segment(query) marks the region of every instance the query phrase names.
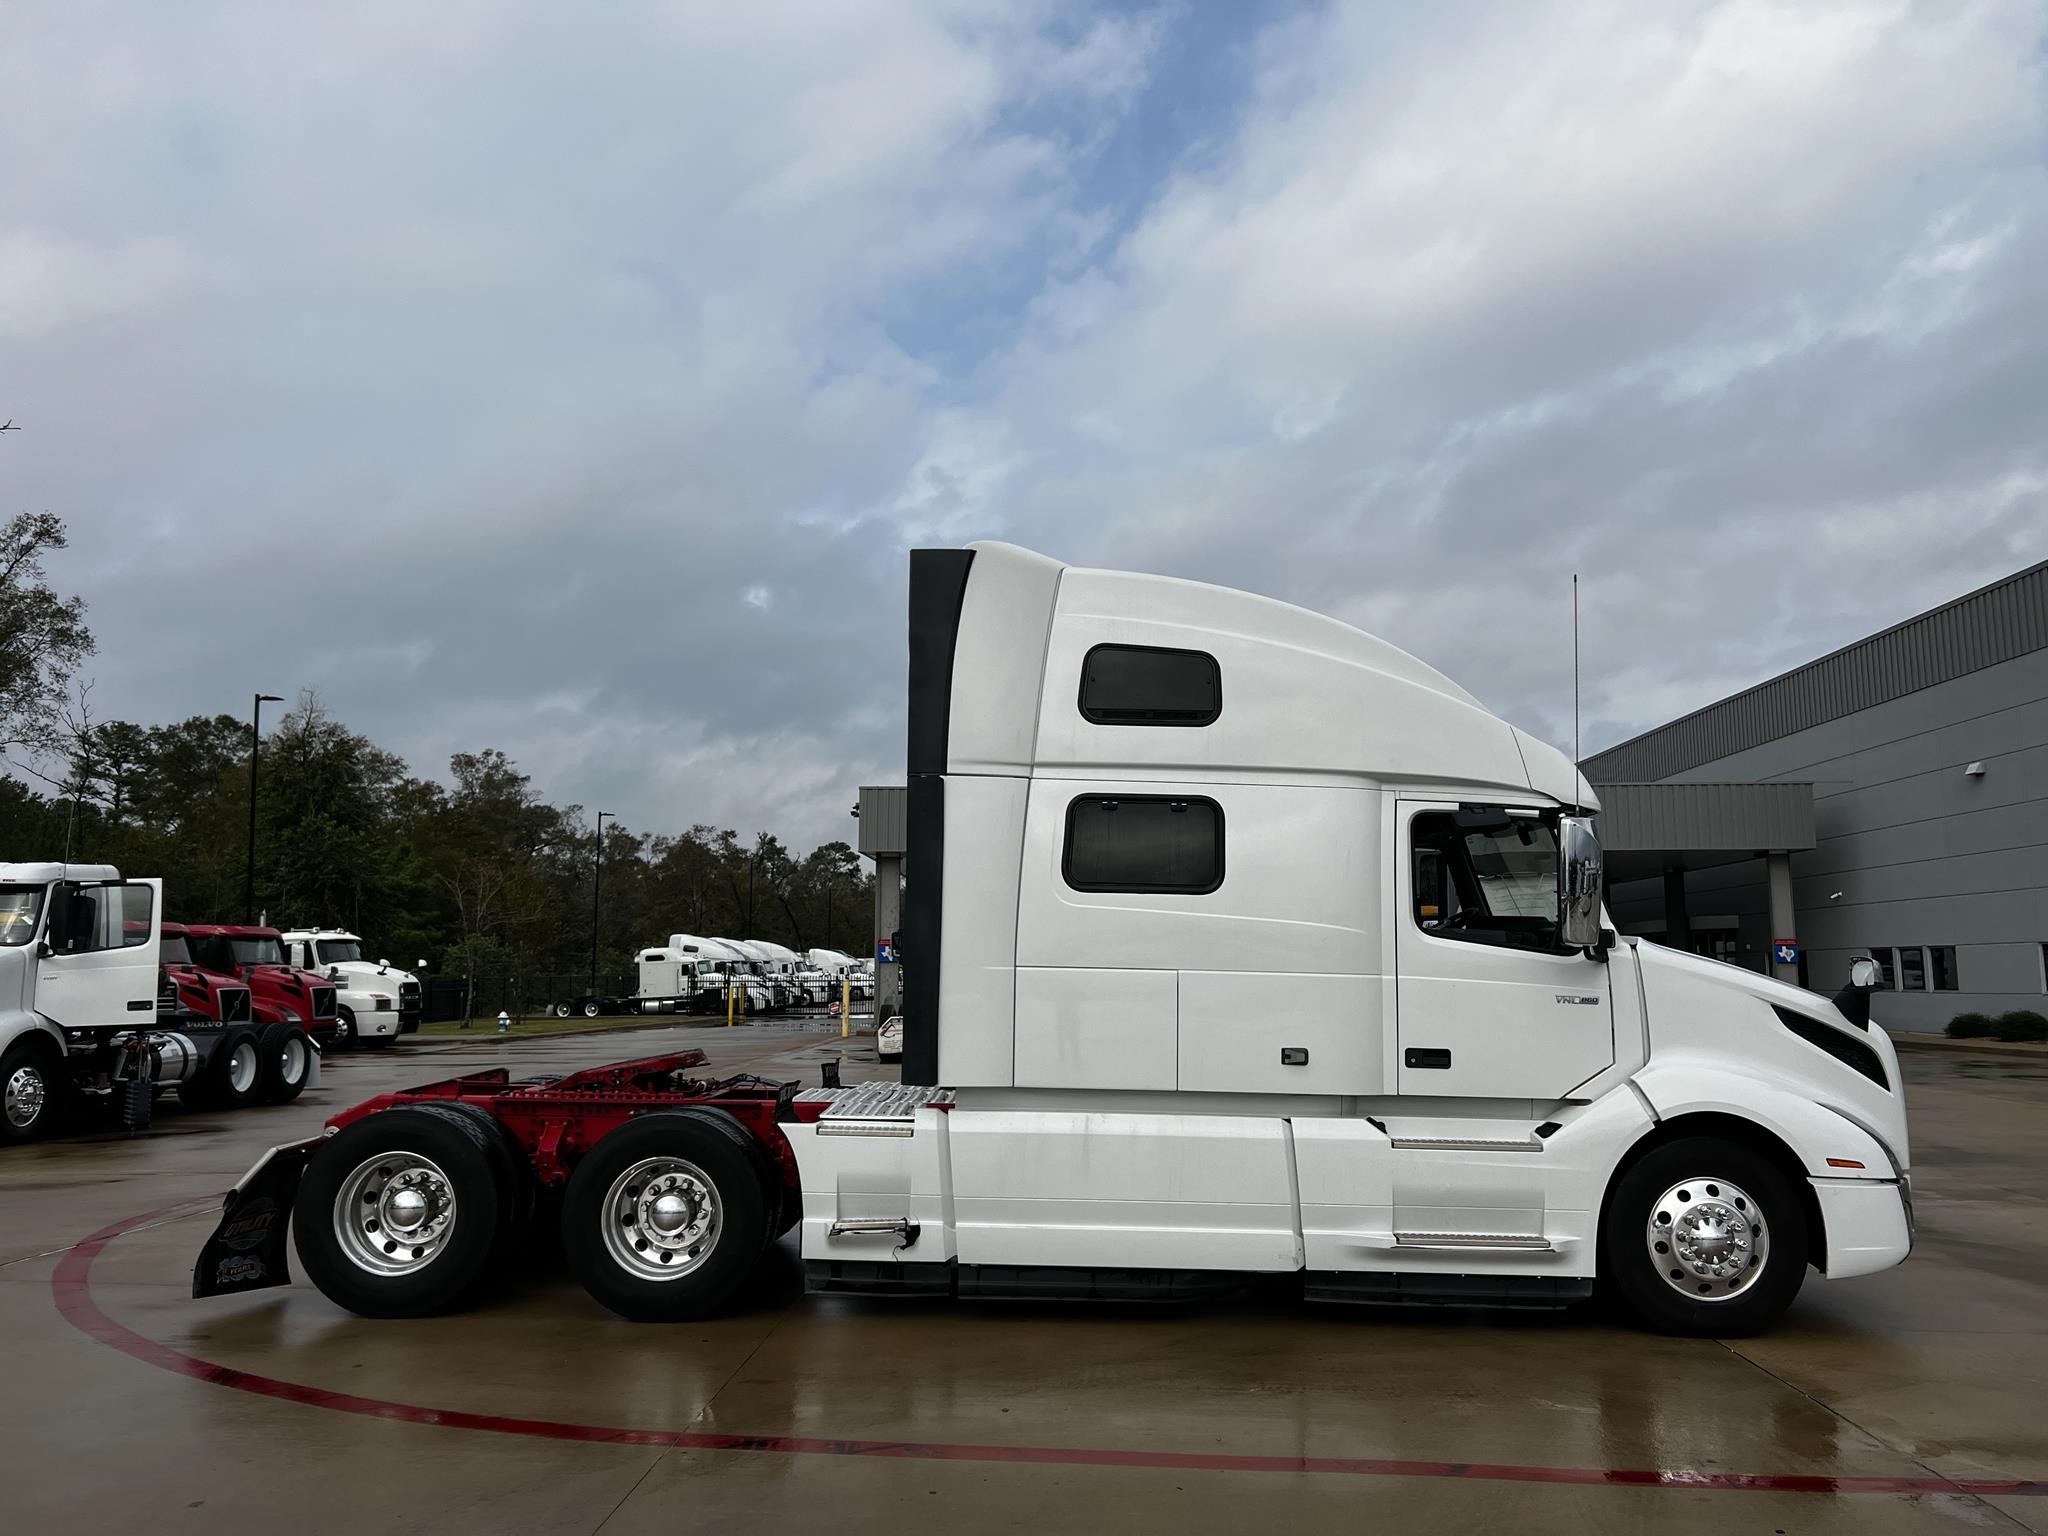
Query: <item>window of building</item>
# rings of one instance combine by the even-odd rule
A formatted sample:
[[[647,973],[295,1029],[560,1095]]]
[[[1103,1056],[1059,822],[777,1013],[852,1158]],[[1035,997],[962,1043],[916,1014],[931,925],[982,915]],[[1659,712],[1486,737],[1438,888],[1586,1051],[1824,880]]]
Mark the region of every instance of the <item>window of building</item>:
[[[1097,645],[1086,654],[1082,669],[1079,706],[1084,717],[1094,723],[1158,726],[1206,726],[1220,716],[1220,669],[1214,657],[1198,651],[1131,645]]]
[[[1224,871],[1224,821],[1220,806],[1212,800],[1192,797],[1088,795],[1075,798],[1068,809],[1063,871],[1068,886],[1083,891],[1205,895],[1221,887]]]
[[[1922,991],[1927,989],[1924,951],[1919,945],[1899,948],[1899,990]]]
[[[1938,991],[1957,991],[1959,987],[1954,946],[1929,946],[1927,951],[1929,982],[1930,989]]]
[[[1437,937],[1527,949],[1558,949],[1558,849],[1555,823],[1534,815],[1513,815],[1497,808],[1474,807],[1452,812],[1422,813],[1411,822],[1413,917],[1418,926]]]

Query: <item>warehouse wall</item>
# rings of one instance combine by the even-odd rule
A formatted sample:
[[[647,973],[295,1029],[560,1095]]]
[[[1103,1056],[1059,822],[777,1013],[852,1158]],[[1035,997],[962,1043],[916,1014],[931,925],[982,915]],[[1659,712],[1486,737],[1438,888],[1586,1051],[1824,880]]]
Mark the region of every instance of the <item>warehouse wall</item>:
[[[2043,945],[2048,942],[2048,651],[2036,651],[1677,773],[1669,781],[1812,780],[1818,846],[1792,857],[1799,938],[1808,952],[1810,986],[1831,993],[1845,979],[1849,957],[1875,946],[1954,946],[1958,985],[1955,991],[1885,991],[1873,1001],[1873,1016],[1889,1027],[1939,1031],[1957,1011],[2048,1010]],[[1750,944],[1767,944],[1763,864],[1749,861],[1688,876],[1688,905],[1695,923],[1733,914]],[[1639,881],[1616,891],[1616,916],[1627,926],[1661,906],[1661,892]],[[1971,761],[1984,762],[1982,778],[1964,776]]]

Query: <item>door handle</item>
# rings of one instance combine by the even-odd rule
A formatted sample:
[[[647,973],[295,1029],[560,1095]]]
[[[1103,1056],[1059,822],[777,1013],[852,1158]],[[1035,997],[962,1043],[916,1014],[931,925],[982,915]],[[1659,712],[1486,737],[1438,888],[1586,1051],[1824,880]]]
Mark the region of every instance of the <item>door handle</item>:
[[[1280,1051],[1281,1064],[1289,1066],[1306,1066],[1309,1060],[1308,1048],[1294,1047],[1283,1047]]]
[[[1452,1052],[1445,1048],[1408,1048],[1404,1054],[1404,1063],[1409,1069],[1449,1069],[1452,1064]]]
[[[155,999],[145,999],[143,1000],[131,1000],[127,1002],[126,1006],[129,1011],[149,1011],[155,1008]]]

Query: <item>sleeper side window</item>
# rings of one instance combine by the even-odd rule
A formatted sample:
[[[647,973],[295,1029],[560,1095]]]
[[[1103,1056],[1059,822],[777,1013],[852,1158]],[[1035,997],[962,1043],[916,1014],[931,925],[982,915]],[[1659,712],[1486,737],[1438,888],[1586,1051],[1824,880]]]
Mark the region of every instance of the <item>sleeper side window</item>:
[[[1068,808],[1063,864],[1064,879],[1071,888],[1082,891],[1169,894],[1207,894],[1221,887],[1224,870],[1224,821],[1220,805],[1207,798],[1128,795],[1086,795],[1073,799]]]
[[[1145,646],[1104,644],[1093,647],[1083,660],[1079,704],[1082,716],[1093,723],[1150,726],[1205,726],[1219,718],[1221,706],[1220,670],[1216,658],[1200,651]]]
[[[1493,807],[1470,807],[1458,811],[1419,813],[1411,822],[1413,921],[1434,937],[1500,946],[1553,952],[1558,950],[1558,847],[1555,823],[1537,815],[1513,815]]]

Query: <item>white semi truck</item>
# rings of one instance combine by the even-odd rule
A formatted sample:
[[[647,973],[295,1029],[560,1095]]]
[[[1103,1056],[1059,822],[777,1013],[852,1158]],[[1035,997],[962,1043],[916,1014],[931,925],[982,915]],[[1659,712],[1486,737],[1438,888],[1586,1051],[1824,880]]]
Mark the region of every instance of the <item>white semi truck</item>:
[[[195,969],[180,938],[167,955],[162,946],[162,881],[123,878],[113,866],[57,863],[0,863],[0,1144],[31,1141],[54,1132],[70,1107],[96,1100],[113,1106],[129,1128],[147,1127],[154,1096],[175,1086],[188,1101],[230,1107],[295,1099],[317,1076],[318,1050],[303,1026],[288,1022],[258,1023],[252,1016],[250,988]]]
[[[842,951],[826,948],[813,948],[806,952],[810,965],[826,975],[836,993],[842,980],[849,983],[852,996],[857,1000],[872,1000],[874,993],[874,982],[870,962],[862,963]]]
[[[417,1032],[423,1014],[422,986],[416,975],[393,969],[388,960],[367,959],[360,936],[342,929],[302,929],[285,931],[282,935],[287,964],[327,976],[337,986],[336,1045],[345,1050],[362,1043],[373,1048],[388,1047],[398,1036]]]
[[[691,1318],[730,1303],[764,1240],[794,1222],[814,1290],[971,1296],[1168,1294],[1245,1275],[1291,1275],[1316,1300],[1557,1305],[1605,1283],[1651,1328],[1721,1336],[1767,1328],[1815,1267],[1836,1282],[1900,1263],[1913,1241],[1903,1085],[1891,1042],[1868,1018],[1869,965],[1835,1000],[1607,930],[1594,793],[1567,757],[1508,724],[1416,658],[1339,622],[1252,595],[1155,576],[1073,568],[1003,544],[912,554],[902,1082],[807,1090],[690,1076],[701,1057],[656,1058],[530,1086],[465,1079],[338,1115],[329,1137],[277,1150],[231,1198],[225,1233],[244,1204],[293,1198],[300,1259],[323,1291],[362,1313],[409,1314],[457,1304],[482,1277],[496,1233],[461,1230],[515,1204],[490,1189],[507,1175],[443,1123],[452,1105],[500,1130],[521,1179],[560,1189],[564,1251],[591,1294],[629,1318]]]
[[[591,994],[549,1002],[547,1011],[563,1019],[579,1013],[592,1018],[621,1013],[715,1012],[724,1009],[731,976],[739,976],[739,990],[734,1002],[735,1011],[747,1015],[778,1007],[774,986],[761,972],[759,958],[727,940],[676,932],[663,944],[646,948],[636,953],[637,989],[631,996]]]

